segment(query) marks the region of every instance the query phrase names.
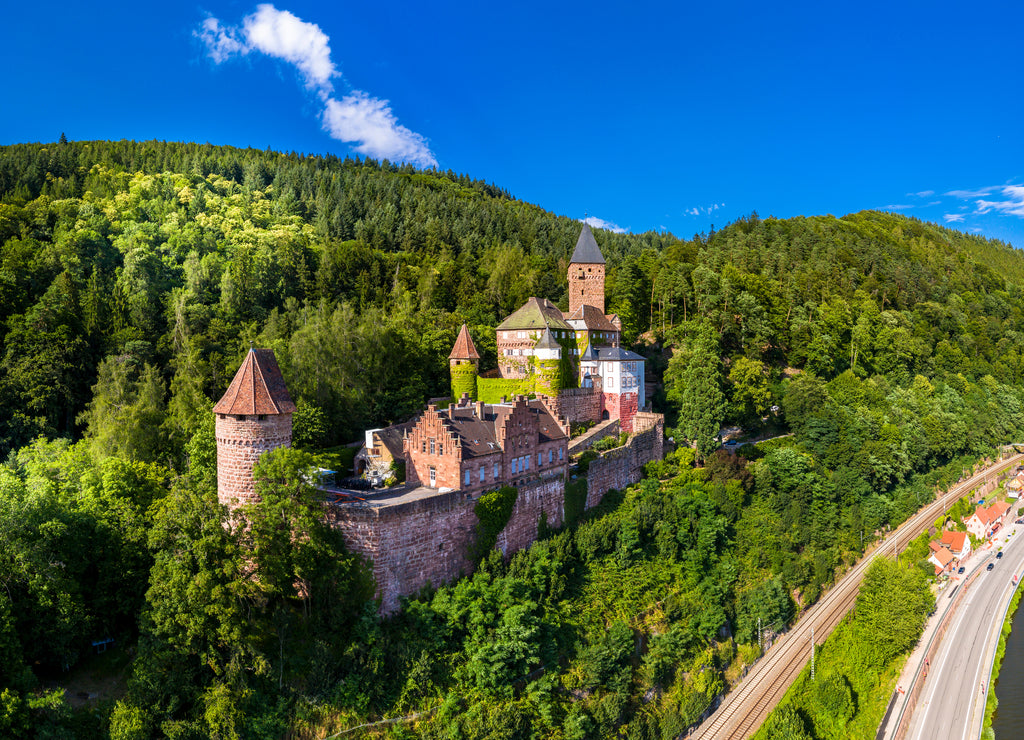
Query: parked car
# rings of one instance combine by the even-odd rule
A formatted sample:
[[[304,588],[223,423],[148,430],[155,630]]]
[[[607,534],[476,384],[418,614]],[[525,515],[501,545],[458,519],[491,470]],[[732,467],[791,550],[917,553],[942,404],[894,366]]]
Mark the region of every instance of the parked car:
[[[1001,551],[997,552],[996,557],[997,559],[1001,559],[1003,555],[1003,553],[1004,552]]]
[[[986,570],[990,571],[993,570],[994,566],[995,563],[991,562],[987,565],[987,566]]]
[[[960,566],[957,572],[959,574],[964,574],[965,570],[965,566]]]

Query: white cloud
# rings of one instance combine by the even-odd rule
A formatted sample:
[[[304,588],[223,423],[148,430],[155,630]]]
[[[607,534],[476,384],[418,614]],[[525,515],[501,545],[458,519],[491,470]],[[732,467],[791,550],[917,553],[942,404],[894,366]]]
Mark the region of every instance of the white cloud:
[[[963,214],[950,214],[948,213],[944,215],[944,218],[947,223],[962,222],[964,221],[965,217]]]
[[[981,199],[976,200],[976,213],[983,214],[994,210],[1000,213],[1013,216],[1024,217],[1024,186],[1016,185],[1010,185],[1001,187],[1001,194],[1008,199],[1000,201],[992,201]]]
[[[621,227],[614,223],[597,217],[585,217],[584,222],[593,227],[602,229],[618,233],[626,233],[629,229]]]
[[[332,98],[326,99],[323,117],[323,127],[333,138],[348,142],[357,142],[356,151],[377,158],[385,158],[411,162],[427,167],[437,167],[437,161],[428,146],[424,137],[399,124],[386,100],[380,100],[358,91],[339,100]]]
[[[400,125],[387,100],[381,100],[359,90],[353,90],[339,100],[332,95],[334,88],[331,80],[341,76],[331,58],[329,38],[318,25],[304,21],[286,10],[279,10],[269,4],[260,4],[255,12],[245,17],[241,26],[223,26],[217,18],[208,17],[194,34],[206,47],[208,55],[218,65],[237,55],[244,55],[256,51],[292,64],[300,73],[307,89],[315,91],[325,107],[321,116],[323,129],[333,138],[352,144],[355,151],[376,158],[410,162],[423,167],[436,167],[438,163],[424,136]]]
[[[248,46],[271,56],[285,60],[296,66],[304,78],[307,87],[327,93],[332,91],[331,78],[339,74],[332,63],[328,37],[316,24],[303,21],[288,11],[280,10],[269,4],[260,4],[256,12],[244,18],[243,27]]]
[[[896,211],[910,209],[914,208],[916,206],[904,204],[891,204],[883,207],[884,210],[892,210]]]
[[[236,54],[247,54],[249,50],[248,46],[238,38],[237,29],[227,28],[222,27],[217,18],[209,17],[201,25],[201,30],[194,32],[195,36],[204,42],[207,48],[209,57],[216,63],[220,64]]]
[[[911,194],[917,197],[926,198],[924,197],[929,197],[935,194],[935,191],[931,190],[926,190]]]
[[[714,203],[708,206],[700,206],[684,209],[684,215],[698,216],[703,215],[707,216],[712,214],[716,210],[725,206],[725,203]]]
[[[993,186],[974,190],[955,190],[945,193],[945,195],[963,199],[971,199],[990,194],[999,188]]]

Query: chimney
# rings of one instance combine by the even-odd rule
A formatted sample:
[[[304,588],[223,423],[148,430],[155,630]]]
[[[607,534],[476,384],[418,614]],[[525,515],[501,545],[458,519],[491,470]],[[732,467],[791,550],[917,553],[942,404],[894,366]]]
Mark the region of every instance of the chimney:
[[[479,419],[483,420],[484,416],[484,406],[485,404],[481,401],[476,401],[476,414]]]
[[[454,417],[455,404],[454,403],[450,403],[448,407],[449,419],[453,419]]]
[[[459,400],[458,404],[460,407],[469,406],[470,402],[469,396],[468,392],[463,392]]]

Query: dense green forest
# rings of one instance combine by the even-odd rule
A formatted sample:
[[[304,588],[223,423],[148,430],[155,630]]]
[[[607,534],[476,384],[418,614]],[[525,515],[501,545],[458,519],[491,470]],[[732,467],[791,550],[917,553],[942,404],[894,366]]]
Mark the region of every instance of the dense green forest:
[[[472,577],[412,600],[391,620],[377,618],[370,575],[317,516],[319,501],[297,473],[325,448],[353,440],[363,429],[405,419],[448,390],[447,356],[461,323],[468,322],[486,368],[495,366],[494,325],[533,294],[564,304],[566,263],[581,226],[467,176],[375,162],[164,142],[70,142],[0,147],[0,621],[0,735],[19,737],[313,737],[369,723],[351,734],[453,737],[673,737],[683,732],[757,653],[756,621],[780,630],[885,528],[902,520],[975,459],[1024,434],[1023,258],[1010,246],[883,212],[783,220],[750,216],[708,235],[596,234],[608,265],[608,306],[623,319],[625,339],[650,359],[655,409],[667,413],[670,435],[697,443],[650,467],[648,478],[506,562],[491,554]],[[297,405],[294,450],[268,456],[259,466],[263,503],[248,512],[249,528],[231,529],[216,502],[211,404],[223,392],[250,342],[274,349]],[[72,706],[56,689],[93,664],[92,641],[114,637],[124,672],[115,699]],[[728,422],[748,432],[791,430],[792,436],[745,448],[738,457],[718,451],[717,430]]]

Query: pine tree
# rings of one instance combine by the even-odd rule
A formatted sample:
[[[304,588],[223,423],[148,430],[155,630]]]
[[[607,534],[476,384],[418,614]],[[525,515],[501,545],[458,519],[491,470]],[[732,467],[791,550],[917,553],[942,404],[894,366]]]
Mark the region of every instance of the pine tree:
[[[679,426],[689,440],[696,442],[698,457],[703,461],[718,445],[717,436],[726,411],[725,397],[721,389],[721,363],[719,353],[718,337],[708,323],[702,322],[694,325],[689,342],[690,352],[682,368],[676,363],[675,374],[671,365],[666,375],[672,386],[668,394],[669,400],[677,403],[679,408]],[[680,363],[685,358],[681,354]]]

